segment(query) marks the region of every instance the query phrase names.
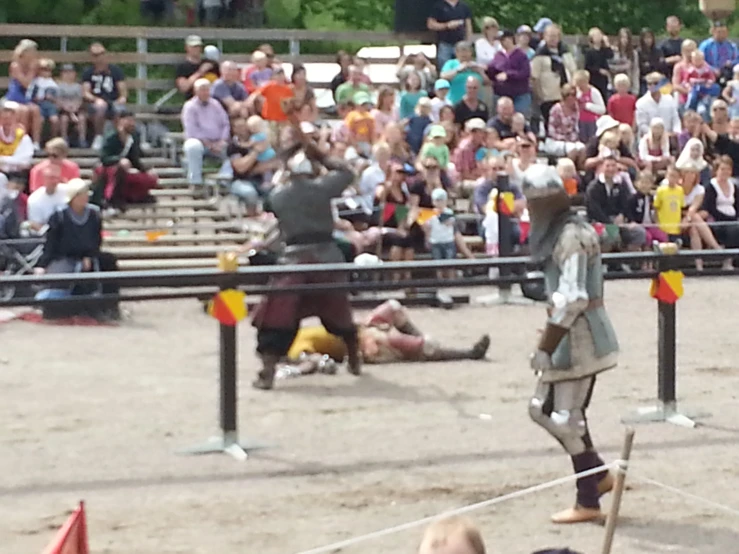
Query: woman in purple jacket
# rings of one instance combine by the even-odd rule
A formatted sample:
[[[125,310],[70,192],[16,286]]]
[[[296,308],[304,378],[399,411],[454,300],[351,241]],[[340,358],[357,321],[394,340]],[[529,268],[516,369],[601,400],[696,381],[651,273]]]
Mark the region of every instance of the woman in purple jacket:
[[[487,73],[493,84],[493,88],[496,98],[503,97],[509,97],[513,100],[516,112],[522,113],[527,119],[530,117],[532,100],[530,84],[531,67],[527,54],[515,45],[515,34],[509,30],[502,30],[500,38],[502,50],[498,52],[488,66]]]

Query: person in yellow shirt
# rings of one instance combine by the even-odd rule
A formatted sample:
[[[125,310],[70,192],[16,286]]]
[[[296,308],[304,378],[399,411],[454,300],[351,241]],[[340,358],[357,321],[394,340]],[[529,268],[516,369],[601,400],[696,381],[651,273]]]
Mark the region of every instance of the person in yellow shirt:
[[[661,186],[657,189],[653,203],[660,229],[667,234],[671,241],[677,240],[681,237],[682,233],[681,223],[682,219],[682,211],[685,206],[685,200],[683,188],[680,185],[680,173],[675,166],[670,166],[667,170],[665,180]]]
[[[345,118],[345,123],[349,133],[349,141],[351,145],[355,147],[358,153],[367,157],[371,155],[372,142],[375,136],[375,123],[374,118],[370,111],[372,107],[371,99],[369,94],[365,92],[359,92],[354,95],[353,100],[355,107]]]
[[[358,324],[358,336],[360,349],[364,363],[376,364],[406,361],[430,361],[479,360],[483,359],[490,345],[489,335],[482,336],[471,348],[463,349],[443,348],[436,340],[422,334],[410,320],[407,309],[396,300],[389,300],[372,311],[367,319]],[[346,348],[342,339],[331,334],[322,326],[302,327],[298,332],[284,362],[278,369],[277,375],[283,378],[318,373],[334,374],[337,369],[337,362],[341,362],[346,356]]]

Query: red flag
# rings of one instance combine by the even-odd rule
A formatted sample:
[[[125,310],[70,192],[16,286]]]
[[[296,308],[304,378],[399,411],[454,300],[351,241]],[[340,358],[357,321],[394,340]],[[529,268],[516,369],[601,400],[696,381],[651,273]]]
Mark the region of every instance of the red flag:
[[[84,503],[80,502],[79,506],[68,519],[59,531],[54,539],[44,551],[43,554],[89,554],[89,551]]]

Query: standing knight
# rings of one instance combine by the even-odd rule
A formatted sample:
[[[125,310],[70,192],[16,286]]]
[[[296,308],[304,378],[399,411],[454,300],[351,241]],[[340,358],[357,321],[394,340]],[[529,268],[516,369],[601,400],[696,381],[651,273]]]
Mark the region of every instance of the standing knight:
[[[529,241],[532,257],[542,260],[550,305],[547,323],[535,352],[531,357],[531,367],[538,376],[537,386],[529,406],[530,417],[557,440],[571,457],[575,474],[604,465],[593,445],[588,426],[586,412],[592,396],[597,374],[617,366],[618,341],[603,304],[603,271],[598,236],[592,227],[570,209],[570,200],[555,169],[549,166],[535,165],[524,173],[523,190],[527,200],[531,223]],[[611,474],[605,471],[577,480],[577,496],[575,506],[551,516],[554,523],[576,523],[596,520],[602,517],[598,498],[612,489],[614,480]]]

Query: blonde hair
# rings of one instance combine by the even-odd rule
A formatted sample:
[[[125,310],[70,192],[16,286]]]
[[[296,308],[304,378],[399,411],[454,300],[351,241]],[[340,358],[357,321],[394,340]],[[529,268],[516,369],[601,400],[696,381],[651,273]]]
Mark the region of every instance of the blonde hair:
[[[48,69],[52,71],[55,69],[56,65],[54,61],[52,59],[48,58],[44,58],[40,60],[39,59],[38,65],[40,69]]]
[[[456,516],[453,516],[436,521],[427,527],[421,542],[419,549],[419,554],[432,554],[444,547],[451,538],[456,536],[460,536],[464,538],[475,554],[486,554],[485,544],[481,535],[477,527],[468,519]]]
[[[55,153],[61,157],[66,157],[68,154],[68,146],[66,142],[63,138],[57,137],[53,138],[46,142],[45,146],[45,150],[49,153]]]
[[[622,84],[627,87],[631,87],[631,81],[628,75],[623,73],[619,73],[614,77],[613,82],[615,88]]]
[[[692,49],[697,49],[697,44],[694,40],[690,39],[686,39],[682,42],[681,47],[681,54],[684,54],[687,50]]]
[[[390,146],[385,142],[378,142],[373,145],[372,150],[372,155],[374,159],[380,154],[385,153],[389,155],[393,153],[392,152]]]
[[[493,27],[499,28],[499,24],[497,20],[495,18],[488,16],[482,18],[482,28]]]
[[[600,33],[602,38],[603,34],[601,30],[601,29],[597,27],[594,27],[589,30],[587,35],[590,43],[592,44],[594,42],[593,39],[596,34],[596,33]]]
[[[611,148],[617,148],[620,141],[620,135],[617,131],[613,130],[609,130],[604,132],[600,139],[599,144],[601,146],[605,146]],[[609,144],[615,144],[615,146],[609,146]]]
[[[28,39],[22,39],[17,45],[14,50],[13,55],[15,61],[28,52],[38,52],[38,45],[35,41]]]
[[[265,132],[266,127],[263,118],[258,115],[252,115],[247,119],[246,123],[250,133],[254,133]]]
[[[582,69],[584,70],[577,70],[573,75],[573,81],[575,82],[579,82],[584,81],[589,82],[590,78],[590,73],[586,70]]]
[[[576,171],[576,167],[574,161],[570,158],[564,157],[558,159],[556,169],[558,170],[562,170],[566,169],[572,171]]]

